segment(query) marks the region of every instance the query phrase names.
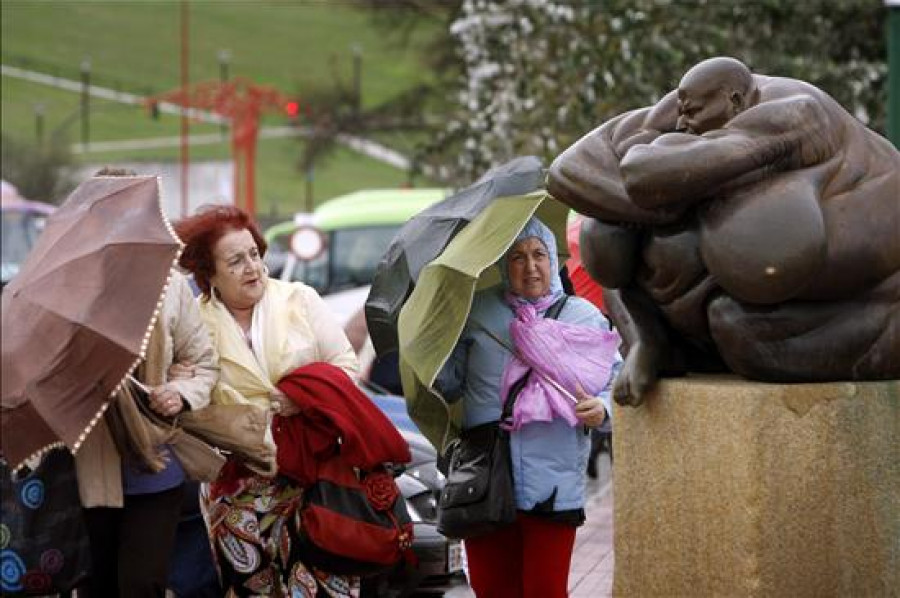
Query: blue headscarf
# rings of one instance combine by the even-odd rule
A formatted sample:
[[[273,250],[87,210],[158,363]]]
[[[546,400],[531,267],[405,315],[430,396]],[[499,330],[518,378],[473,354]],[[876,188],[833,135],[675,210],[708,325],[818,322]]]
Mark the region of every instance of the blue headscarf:
[[[510,246],[511,248],[521,241],[533,237],[539,239],[544,245],[548,252],[550,259],[550,285],[547,297],[552,297],[553,301],[559,299],[564,293],[559,273],[559,269],[555,235],[548,227],[535,217],[532,216]],[[510,291],[510,283],[508,269],[508,259],[509,249],[498,261],[502,281],[506,291]],[[533,304],[545,298],[529,300]]]

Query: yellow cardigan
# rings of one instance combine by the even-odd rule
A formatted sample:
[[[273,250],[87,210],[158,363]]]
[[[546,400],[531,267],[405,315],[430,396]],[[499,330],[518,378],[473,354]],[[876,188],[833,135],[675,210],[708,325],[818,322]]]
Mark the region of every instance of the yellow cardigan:
[[[283,376],[299,366],[318,361],[328,362],[343,369],[353,378],[357,377],[358,363],[350,342],[328,307],[313,288],[298,282],[290,283],[269,278],[264,296],[255,308],[254,325],[261,328],[263,346],[258,359],[247,343],[239,326],[221,301],[214,296],[208,301],[201,301],[200,309],[220,358],[220,378],[212,394],[212,402],[222,404],[249,403],[269,407],[271,391]]]

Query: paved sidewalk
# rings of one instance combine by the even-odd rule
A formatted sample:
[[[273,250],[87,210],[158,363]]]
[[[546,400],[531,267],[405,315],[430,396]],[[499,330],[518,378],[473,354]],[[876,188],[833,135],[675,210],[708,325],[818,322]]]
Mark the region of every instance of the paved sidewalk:
[[[608,476],[606,483],[588,501],[586,505],[587,522],[578,529],[569,579],[569,598],[604,598],[612,595],[614,559],[613,544],[613,502],[612,481]]]

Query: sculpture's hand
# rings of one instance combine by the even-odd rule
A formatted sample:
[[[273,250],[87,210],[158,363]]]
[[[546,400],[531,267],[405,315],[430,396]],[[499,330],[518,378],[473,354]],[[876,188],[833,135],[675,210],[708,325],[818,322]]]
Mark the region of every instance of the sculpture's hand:
[[[639,343],[630,348],[622,368],[613,384],[613,397],[618,404],[626,406],[638,406],[643,403],[645,394],[656,381],[659,363],[655,353],[642,344]]]

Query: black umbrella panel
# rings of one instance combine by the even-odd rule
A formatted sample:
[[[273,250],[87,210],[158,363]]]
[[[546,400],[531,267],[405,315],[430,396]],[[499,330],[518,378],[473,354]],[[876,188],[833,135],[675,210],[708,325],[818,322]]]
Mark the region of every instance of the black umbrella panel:
[[[539,159],[533,156],[524,156],[490,170],[474,184],[431,206],[415,216],[402,227],[392,242],[378,266],[365,307],[367,326],[377,354],[382,357],[398,349],[397,322],[401,308],[411,293],[423,267],[440,255],[456,234],[479,214],[496,198],[526,194],[544,187],[545,173]]]

